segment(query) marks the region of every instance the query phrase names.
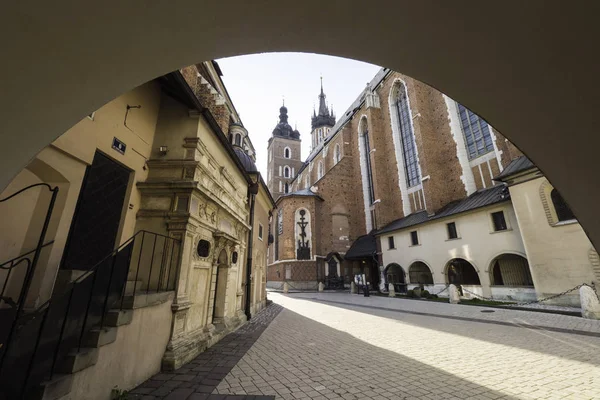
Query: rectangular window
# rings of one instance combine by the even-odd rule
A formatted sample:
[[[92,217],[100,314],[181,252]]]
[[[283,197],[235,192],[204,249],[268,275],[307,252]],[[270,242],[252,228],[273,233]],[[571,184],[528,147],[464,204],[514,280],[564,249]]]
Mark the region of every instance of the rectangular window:
[[[462,129],[464,134],[467,150],[469,155],[469,159],[473,159],[488,153],[494,150],[489,126],[486,121],[482,119],[476,114],[459,103],[457,103],[460,116]]]
[[[412,231],[410,232],[411,238],[411,244],[414,246],[419,244],[418,235],[417,231]]]
[[[454,239],[458,238],[456,227],[455,223],[453,222],[449,223],[448,222],[447,227],[448,239]]]
[[[258,229],[258,238],[261,240],[263,240],[263,225],[261,224],[259,224]]]
[[[389,236],[388,239],[388,248],[390,249],[394,249],[395,247],[394,241],[394,237],[393,236]]]
[[[507,226],[505,218],[503,211],[499,211],[491,214],[493,222],[494,227],[494,231],[502,231],[507,230]]]

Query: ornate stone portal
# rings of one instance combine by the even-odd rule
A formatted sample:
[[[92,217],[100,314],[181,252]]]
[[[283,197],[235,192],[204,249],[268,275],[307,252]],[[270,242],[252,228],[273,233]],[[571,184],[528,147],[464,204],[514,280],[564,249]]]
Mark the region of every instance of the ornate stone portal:
[[[142,197],[138,220],[139,228],[154,231],[165,230],[167,235],[180,239],[181,247],[176,273],[175,297],[172,304],[173,313],[171,335],[163,360],[163,369],[168,370],[176,369],[193,358],[244,322],[246,318],[243,312],[243,271],[249,227],[246,222],[248,218],[245,190],[240,191],[239,187],[245,185],[245,181],[238,182],[239,178],[234,175],[235,167],[222,165],[227,159],[217,159],[208,150],[199,138],[182,138],[185,159],[153,159],[148,162],[149,176],[147,181],[138,184]]]

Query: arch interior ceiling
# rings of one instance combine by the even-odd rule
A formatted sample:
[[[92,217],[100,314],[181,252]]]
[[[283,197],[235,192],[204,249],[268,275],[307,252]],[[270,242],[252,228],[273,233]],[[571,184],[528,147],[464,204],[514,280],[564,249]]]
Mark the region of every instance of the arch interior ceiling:
[[[207,2],[180,0],[175,7],[171,2],[119,1],[107,0],[100,9],[93,3],[73,7],[67,2],[43,2],[31,8],[27,2],[8,2],[0,15],[0,39],[4,57],[0,67],[0,131],[4,145],[0,149],[0,184],[2,188],[45,146],[85,116],[127,90],[170,71],[205,60],[243,54],[276,51],[312,52],[358,59],[394,69],[428,83],[481,115],[529,156],[565,197],[594,243],[600,244],[600,217],[596,199],[600,198],[600,163],[596,162],[600,139],[595,118],[600,105],[596,43],[600,37],[600,26],[595,19],[600,10],[600,2],[565,2],[544,0],[488,2],[389,1],[347,1],[309,0],[300,2],[262,1],[259,6],[249,1]]]

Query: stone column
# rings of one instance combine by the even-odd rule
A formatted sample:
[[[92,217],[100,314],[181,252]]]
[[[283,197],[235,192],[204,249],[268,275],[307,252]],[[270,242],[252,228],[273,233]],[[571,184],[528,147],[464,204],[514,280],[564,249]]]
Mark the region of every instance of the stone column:
[[[388,286],[389,297],[395,297],[395,289],[393,284],[391,283],[389,283]]]
[[[452,304],[456,304],[460,302],[460,295],[458,289],[454,284],[450,284],[448,288],[449,296],[449,302]]]
[[[583,318],[600,320],[600,301],[595,291],[592,287],[586,286],[582,286],[579,290],[582,316]]]

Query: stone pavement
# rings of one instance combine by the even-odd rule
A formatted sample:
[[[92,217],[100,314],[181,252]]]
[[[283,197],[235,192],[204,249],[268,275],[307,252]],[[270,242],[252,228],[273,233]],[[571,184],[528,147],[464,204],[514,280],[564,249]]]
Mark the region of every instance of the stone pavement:
[[[253,346],[217,387],[216,393],[225,394],[261,393],[281,399],[559,399],[600,399],[600,341],[598,337],[527,328],[523,325],[518,326],[438,317],[315,301],[298,296],[273,293],[268,296],[284,308]],[[466,307],[474,314],[476,308]],[[550,318],[563,316],[548,314]]]
[[[401,313],[455,319],[461,319],[465,321],[483,321],[505,325],[524,325],[531,329],[541,328],[552,331],[574,333],[585,335],[600,336],[600,320],[593,320],[567,315],[546,313],[530,311],[493,308],[482,306],[477,306],[443,303],[427,301],[376,296],[365,297],[361,295],[351,295],[347,293],[335,293],[323,292],[319,293],[295,293],[289,295],[295,298],[310,299],[332,304],[348,304],[371,309],[394,310]]]
[[[227,396],[216,394],[211,394],[219,383],[238,362],[282,309],[279,305],[271,304],[248,323],[228,335],[216,344],[176,371],[171,373],[161,373],[156,375],[128,393],[128,399],[134,399],[155,400],[159,399],[174,400],[204,400],[235,399],[264,400],[273,399],[274,396],[253,395]]]
[[[401,301],[403,309],[385,309],[379,301],[400,301],[391,299],[322,293],[286,295],[271,292],[268,297],[275,302],[256,318],[174,373],[157,375],[133,391],[135,398],[154,399],[321,399],[600,399],[600,339],[589,325],[580,326],[561,315],[505,310],[494,321],[478,307],[463,306],[461,311],[447,304]],[[530,313],[536,324],[533,329],[526,323]],[[586,330],[569,332],[570,325]],[[542,322],[561,332],[540,327]]]

